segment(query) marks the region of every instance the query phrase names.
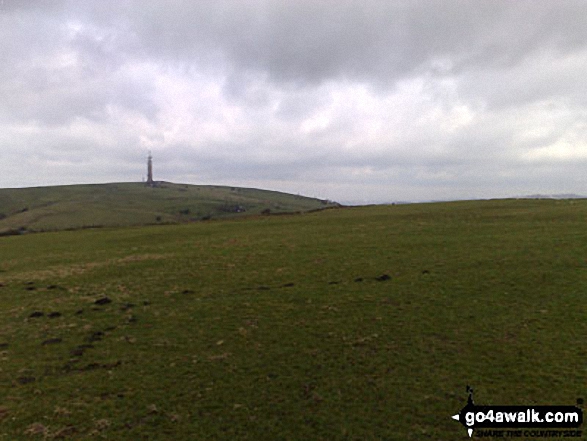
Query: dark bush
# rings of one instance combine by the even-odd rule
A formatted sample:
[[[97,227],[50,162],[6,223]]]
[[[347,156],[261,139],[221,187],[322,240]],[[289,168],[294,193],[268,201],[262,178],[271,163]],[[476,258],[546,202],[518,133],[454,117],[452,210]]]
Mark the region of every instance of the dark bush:
[[[0,232],[0,236],[11,236],[25,234],[27,231],[25,227],[21,227],[17,229],[11,229],[4,231]]]

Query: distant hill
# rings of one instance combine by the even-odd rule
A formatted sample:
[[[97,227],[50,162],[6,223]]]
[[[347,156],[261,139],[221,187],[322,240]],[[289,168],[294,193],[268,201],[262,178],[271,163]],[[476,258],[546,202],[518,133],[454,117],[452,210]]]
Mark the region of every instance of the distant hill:
[[[518,198],[525,199],[580,199],[585,198],[585,196],[574,194],[549,194],[551,195],[545,194],[535,194],[531,195],[527,195],[518,197]]]
[[[118,183],[40,187],[13,189],[0,189],[0,234],[16,234],[27,232],[49,231],[95,227],[112,227],[142,225],[162,223],[179,223],[247,215],[273,214],[303,212],[337,206],[334,202],[273,191],[235,187],[190,185],[158,182],[156,187],[149,187],[141,183]]]

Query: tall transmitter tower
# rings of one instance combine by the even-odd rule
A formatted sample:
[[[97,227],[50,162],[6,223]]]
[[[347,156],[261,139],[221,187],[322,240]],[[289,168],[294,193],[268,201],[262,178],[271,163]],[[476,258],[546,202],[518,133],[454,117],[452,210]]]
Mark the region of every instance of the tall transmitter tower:
[[[152,156],[150,151],[149,150],[148,161],[148,167],[147,180],[146,185],[151,187],[154,185],[152,167]]]

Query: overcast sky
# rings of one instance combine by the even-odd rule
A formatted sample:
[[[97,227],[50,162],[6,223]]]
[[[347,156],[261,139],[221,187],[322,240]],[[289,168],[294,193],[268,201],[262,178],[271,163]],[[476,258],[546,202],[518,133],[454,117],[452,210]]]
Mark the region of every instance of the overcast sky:
[[[519,195],[568,193],[587,194],[587,2],[583,0],[265,0],[0,0],[0,187],[139,181],[145,176],[148,150],[153,151],[155,179],[194,184],[213,184],[264,188],[352,203],[503,197]]]

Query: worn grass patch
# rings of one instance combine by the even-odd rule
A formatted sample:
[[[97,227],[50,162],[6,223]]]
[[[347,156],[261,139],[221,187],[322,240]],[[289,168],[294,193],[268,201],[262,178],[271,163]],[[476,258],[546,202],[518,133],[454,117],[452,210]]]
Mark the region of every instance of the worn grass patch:
[[[463,428],[449,418],[464,405],[466,384],[473,385],[480,404],[574,404],[577,397],[585,397],[587,370],[585,290],[587,285],[586,201],[518,201],[508,200],[343,209],[298,216],[113,230],[88,230],[0,238],[0,439],[279,439],[368,440],[468,439]]]

